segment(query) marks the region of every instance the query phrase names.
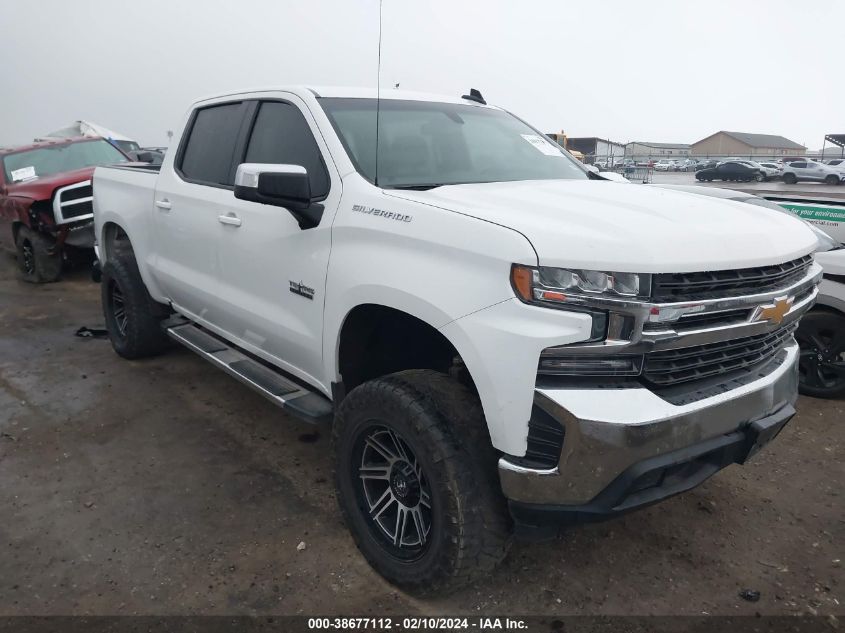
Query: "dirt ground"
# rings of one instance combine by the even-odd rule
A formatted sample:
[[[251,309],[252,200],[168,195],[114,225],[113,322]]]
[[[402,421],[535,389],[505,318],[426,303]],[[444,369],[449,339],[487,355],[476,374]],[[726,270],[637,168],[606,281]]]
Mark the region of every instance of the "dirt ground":
[[[139,362],[119,360],[107,341],[73,336],[79,326],[102,326],[98,288],[81,269],[56,285],[30,286],[15,279],[13,258],[0,252],[0,615],[37,614],[498,614],[843,614],[845,519],[843,499],[845,432],[844,402],[800,399],[799,413],[777,440],[745,467],[731,466],[692,492],[611,522],[572,529],[555,542],[515,545],[505,563],[487,581],[440,598],[421,601],[396,590],[370,570],[348,536],[335,505],[326,432],[290,419],[269,403],[186,350],[175,349],[161,358]],[[761,592],[759,602],[747,602],[737,595],[746,588]]]

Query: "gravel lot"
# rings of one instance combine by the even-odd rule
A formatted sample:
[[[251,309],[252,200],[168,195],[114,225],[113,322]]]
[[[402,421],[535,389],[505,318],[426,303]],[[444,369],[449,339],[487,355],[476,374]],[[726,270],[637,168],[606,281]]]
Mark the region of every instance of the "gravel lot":
[[[845,598],[843,497],[845,430],[842,401],[799,400],[799,414],[773,444],[745,467],[732,466],[690,493],[612,522],[573,529],[554,543],[516,544],[505,564],[486,583],[427,601],[412,598],[386,584],[365,564],[340,521],[334,502],[326,432],[287,418],[272,405],[189,352],[178,349],[159,359],[132,363],[117,358],[106,340],[75,338],[77,327],[101,325],[99,289],[82,269],[56,285],[32,286],[17,281],[11,256],[0,254],[0,614],[457,614],[842,614]],[[737,595],[745,588],[760,591],[759,602],[747,602]]]

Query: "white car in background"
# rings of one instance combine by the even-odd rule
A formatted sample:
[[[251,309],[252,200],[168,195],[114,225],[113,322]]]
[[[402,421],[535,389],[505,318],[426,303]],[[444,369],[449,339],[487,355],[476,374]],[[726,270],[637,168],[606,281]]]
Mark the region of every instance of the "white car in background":
[[[767,177],[768,178],[778,178],[782,177],[783,171],[783,165],[780,163],[769,161],[759,163],[761,170],[763,170]]]
[[[845,321],[845,247],[815,254],[815,261],[822,266],[824,271],[815,306],[801,320],[795,336],[802,350],[799,365],[799,389],[802,394],[823,398],[835,398],[845,396]]]
[[[675,171],[677,167],[677,163],[675,160],[665,159],[660,159],[654,166],[654,171]]]
[[[845,171],[845,158],[839,158],[837,159],[832,159],[825,161],[825,164],[839,171]]]
[[[841,184],[845,179],[845,171],[838,169],[834,166],[827,165],[810,159],[791,162],[785,166],[783,173],[783,179],[786,184],[794,184],[800,181],[815,181],[835,185]]]

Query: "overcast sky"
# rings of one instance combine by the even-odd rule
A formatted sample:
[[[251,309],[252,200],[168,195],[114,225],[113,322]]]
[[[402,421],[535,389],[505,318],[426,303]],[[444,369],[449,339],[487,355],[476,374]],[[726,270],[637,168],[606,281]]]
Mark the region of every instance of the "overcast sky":
[[[824,133],[845,133],[845,91],[841,29],[845,21],[843,0],[692,1],[432,0],[384,0],[381,86],[459,95],[476,86],[490,102],[508,108],[546,132],[565,130],[570,136],[598,136],[620,141],[693,142],[719,130],[780,134],[816,150],[821,147]],[[167,129],[176,129],[189,103],[197,98],[231,89],[291,84],[376,86],[378,0],[36,0],[4,3],[0,32],[0,56],[4,61],[0,107],[0,145],[18,144],[85,118],[137,139],[142,145],[165,145]]]

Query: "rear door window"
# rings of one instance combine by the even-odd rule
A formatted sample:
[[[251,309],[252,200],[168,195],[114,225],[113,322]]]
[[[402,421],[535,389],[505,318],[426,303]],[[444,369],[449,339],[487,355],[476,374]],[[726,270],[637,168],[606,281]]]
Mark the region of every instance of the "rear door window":
[[[241,102],[205,107],[195,112],[186,143],[179,161],[179,170],[186,180],[203,184],[231,187],[234,183],[234,168],[235,152],[241,125],[243,120],[246,105]]]
[[[312,196],[318,199],[327,197],[329,189],[329,177],[320,150],[308,124],[299,108],[287,102],[268,101],[261,103],[250,138],[244,162],[253,163],[282,164],[298,165],[306,168],[309,177]]]

